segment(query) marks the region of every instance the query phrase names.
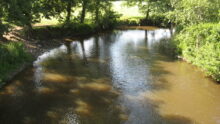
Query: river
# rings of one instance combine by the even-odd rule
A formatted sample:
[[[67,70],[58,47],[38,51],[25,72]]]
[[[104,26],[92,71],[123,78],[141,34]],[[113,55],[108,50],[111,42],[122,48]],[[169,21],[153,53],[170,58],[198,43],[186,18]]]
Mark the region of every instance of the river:
[[[39,56],[32,66],[16,76],[11,82],[0,91],[0,124],[98,124],[220,124],[220,85],[205,76],[203,72],[196,67],[187,63],[173,58],[172,53],[167,44],[169,45],[170,31],[166,29],[158,29],[154,30],[118,30],[108,33],[99,34],[89,38],[71,42],[66,42],[58,48],[53,49]]]

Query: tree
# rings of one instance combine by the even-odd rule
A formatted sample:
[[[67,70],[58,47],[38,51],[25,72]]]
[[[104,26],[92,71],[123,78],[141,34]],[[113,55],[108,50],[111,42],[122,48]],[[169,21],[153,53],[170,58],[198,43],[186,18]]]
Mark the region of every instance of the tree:
[[[8,1],[2,0],[0,2],[0,40],[3,40],[4,39],[3,36],[4,33],[7,32],[9,26],[7,25],[9,24],[5,24],[5,23],[7,16],[7,7],[6,2]]]
[[[177,23],[184,25],[190,25],[202,23],[209,22],[215,22],[219,20],[218,14],[219,6],[220,3],[219,0],[182,0],[176,7],[175,11],[176,15],[176,19]]]
[[[28,37],[29,35],[30,37],[32,30],[32,24],[39,22],[41,18],[41,12],[43,11],[41,7],[41,0],[8,0],[7,3],[8,14],[7,21],[19,26],[23,26]]]
[[[66,8],[67,15],[66,18],[66,23],[70,23],[71,13],[72,13],[72,9],[74,2],[73,0],[66,0],[67,7]]]
[[[93,17],[93,21],[95,24],[99,24],[100,20],[101,20],[103,15],[109,12],[108,11],[111,7],[112,9],[112,5],[111,2],[104,0],[91,0],[90,4],[89,5],[90,12],[91,12]]]
[[[78,1],[76,0],[42,0],[42,4],[43,14],[45,18],[49,19],[53,17],[53,18],[57,18],[64,22],[65,23],[70,23],[73,9],[74,5],[75,7]],[[64,14],[67,16],[63,17],[63,15]]]
[[[86,12],[86,11],[88,4],[88,0],[81,0],[82,4],[81,2],[82,6],[82,8],[80,20],[80,23],[84,23]]]

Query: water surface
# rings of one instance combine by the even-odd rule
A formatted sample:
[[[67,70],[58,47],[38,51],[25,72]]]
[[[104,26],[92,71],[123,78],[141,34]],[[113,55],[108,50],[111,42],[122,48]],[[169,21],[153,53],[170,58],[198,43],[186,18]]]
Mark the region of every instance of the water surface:
[[[66,43],[59,47],[43,54],[34,62],[33,67],[26,70],[20,74],[8,85],[0,91],[0,123],[3,124],[101,124],[220,124],[220,85],[210,80],[197,68],[184,62],[173,59],[171,50],[167,46],[170,36],[170,31],[165,29],[160,29],[151,31],[137,30],[127,30],[98,35],[90,38]]]

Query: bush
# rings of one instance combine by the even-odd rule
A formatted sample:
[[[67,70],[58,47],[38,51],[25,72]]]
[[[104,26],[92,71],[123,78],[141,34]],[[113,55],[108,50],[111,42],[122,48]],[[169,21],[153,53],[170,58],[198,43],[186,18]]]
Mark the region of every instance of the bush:
[[[220,81],[220,25],[218,24],[198,24],[200,25],[196,25],[188,27],[182,30],[179,34],[175,36],[174,40],[174,44],[176,44],[178,53],[182,55],[186,60],[202,68],[208,74],[206,75],[212,76],[215,80]]]
[[[118,18],[122,15],[115,13],[117,12],[111,11],[113,10],[108,10],[101,18],[96,26],[99,30],[109,30],[113,29],[117,26],[118,22]]]
[[[9,43],[7,44],[0,44],[0,83],[6,79],[8,75],[9,74],[16,69],[22,64],[23,64],[28,61],[32,59],[29,58],[31,58],[29,54],[25,51],[24,46],[22,43]]]
[[[64,29],[65,29],[67,33],[69,31],[71,33],[78,33],[78,35],[84,35],[89,34],[94,32],[95,26],[94,26],[90,24],[91,25],[87,24],[75,23],[71,23],[67,25],[64,25]]]
[[[83,36],[92,34],[96,32],[97,32],[97,27],[95,25],[89,24],[71,23],[67,24],[54,26],[46,26],[38,27],[33,29],[33,34],[32,38],[34,39],[38,39],[42,40],[46,39],[61,38],[71,36]]]
[[[151,16],[151,17],[147,19],[145,18],[146,19],[141,19],[140,22],[141,25],[143,26],[147,25],[145,26],[153,26],[164,27],[168,28],[171,27],[171,24],[167,18],[163,15],[153,15],[155,16]]]

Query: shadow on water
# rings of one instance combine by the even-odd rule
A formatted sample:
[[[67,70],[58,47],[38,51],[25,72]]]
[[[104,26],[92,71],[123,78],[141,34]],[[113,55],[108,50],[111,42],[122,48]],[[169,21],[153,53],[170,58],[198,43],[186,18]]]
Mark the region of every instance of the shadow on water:
[[[161,39],[166,36],[157,36],[159,32],[147,31],[134,30],[136,31],[117,31],[110,34],[104,34],[87,39],[71,42],[67,42],[59,48],[53,50],[43,55],[34,63],[34,67],[27,70],[16,77],[11,84],[5,87],[0,93],[0,124],[48,124],[52,123],[67,124],[190,124],[195,123],[191,119],[177,114],[161,115],[160,108],[164,103],[163,101],[152,99],[152,92],[164,90],[168,90],[173,86],[163,77],[166,75],[172,75],[172,72],[166,70],[161,66],[161,62],[173,62],[174,60],[162,54],[156,48],[160,48]]]

